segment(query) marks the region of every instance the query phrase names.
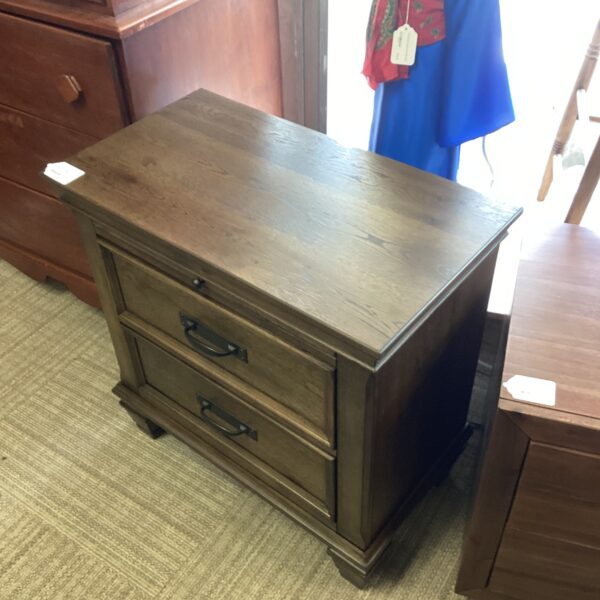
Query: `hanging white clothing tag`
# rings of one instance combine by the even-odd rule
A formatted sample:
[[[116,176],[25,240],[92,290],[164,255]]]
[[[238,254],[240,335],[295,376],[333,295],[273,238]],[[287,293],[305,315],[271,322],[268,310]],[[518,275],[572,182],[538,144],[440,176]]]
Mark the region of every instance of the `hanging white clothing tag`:
[[[415,60],[418,36],[417,32],[408,24],[404,24],[395,31],[393,35],[391,58],[391,62],[396,65],[412,66]]]

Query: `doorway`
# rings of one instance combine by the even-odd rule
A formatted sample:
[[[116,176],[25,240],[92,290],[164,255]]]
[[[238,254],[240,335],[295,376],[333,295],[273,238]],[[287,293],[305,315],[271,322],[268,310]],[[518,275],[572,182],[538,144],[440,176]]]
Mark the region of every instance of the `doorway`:
[[[486,144],[494,176],[483,157],[481,139],[463,145],[458,181],[487,195],[506,199],[515,204],[525,205],[535,222],[562,221],[581,177],[583,167],[574,157],[573,164],[557,175],[550,194],[544,203],[536,203],[537,191],[556,130],[599,15],[597,0],[577,0],[569,11],[564,3],[549,3],[545,0],[530,0],[523,2],[500,0],[502,20],[504,54],[508,68],[516,117],[516,122],[487,137]],[[365,33],[372,0],[329,0],[328,45],[327,133],[342,144],[367,149],[373,106],[373,93],[361,73],[364,57]],[[589,135],[589,128],[577,127],[573,136],[574,152],[589,153],[593,147],[594,134]],[[600,227],[600,190],[597,190],[581,225],[596,228]],[[592,103],[600,109],[600,73],[597,73],[589,94]]]

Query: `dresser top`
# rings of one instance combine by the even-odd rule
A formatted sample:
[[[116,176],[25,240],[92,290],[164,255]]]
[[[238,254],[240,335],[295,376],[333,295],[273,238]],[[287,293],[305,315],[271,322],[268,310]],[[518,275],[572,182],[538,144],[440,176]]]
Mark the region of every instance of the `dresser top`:
[[[377,360],[417,321],[436,306],[481,259],[498,244],[521,210],[491,202],[477,193],[446,180],[371,153],[343,147],[327,136],[201,90],[138,122],[75,156],[70,162],[87,173],[66,187],[65,200],[94,218],[162,251],[175,248],[179,256],[206,267],[224,282],[250,291],[310,322],[344,344]]]
[[[525,240],[518,274],[503,377],[502,398],[519,402],[523,407],[545,405],[550,419],[553,411],[558,411],[600,419],[600,262],[600,235],[591,230],[575,225],[562,224]],[[525,377],[525,380],[513,380],[514,387],[509,382],[514,376]]]

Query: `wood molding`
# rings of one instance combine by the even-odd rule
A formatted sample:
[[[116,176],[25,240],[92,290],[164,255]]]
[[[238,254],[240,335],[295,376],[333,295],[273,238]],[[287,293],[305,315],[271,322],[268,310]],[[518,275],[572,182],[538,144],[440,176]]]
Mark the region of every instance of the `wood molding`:
[[[284,118],[322,132],[326,132],[327,84],[327,60],[328,0],[278,0]]]

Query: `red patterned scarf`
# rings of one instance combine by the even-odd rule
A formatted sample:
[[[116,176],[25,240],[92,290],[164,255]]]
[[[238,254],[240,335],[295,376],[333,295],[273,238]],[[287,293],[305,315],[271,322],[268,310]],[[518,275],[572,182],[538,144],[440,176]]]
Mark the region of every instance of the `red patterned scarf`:
[[[409,67],[392,64],[391,60],[392,38],[395,30],[406,22],[406,11],[409,7],[408,24],[418,33],[418,46],[430,45],[445,38],[444,0],[373,0],[367,33],[367,47],[363,73],[367,78],[370,86],[375,89],[379,83],[400,79],[405,79],[409,77]]]

